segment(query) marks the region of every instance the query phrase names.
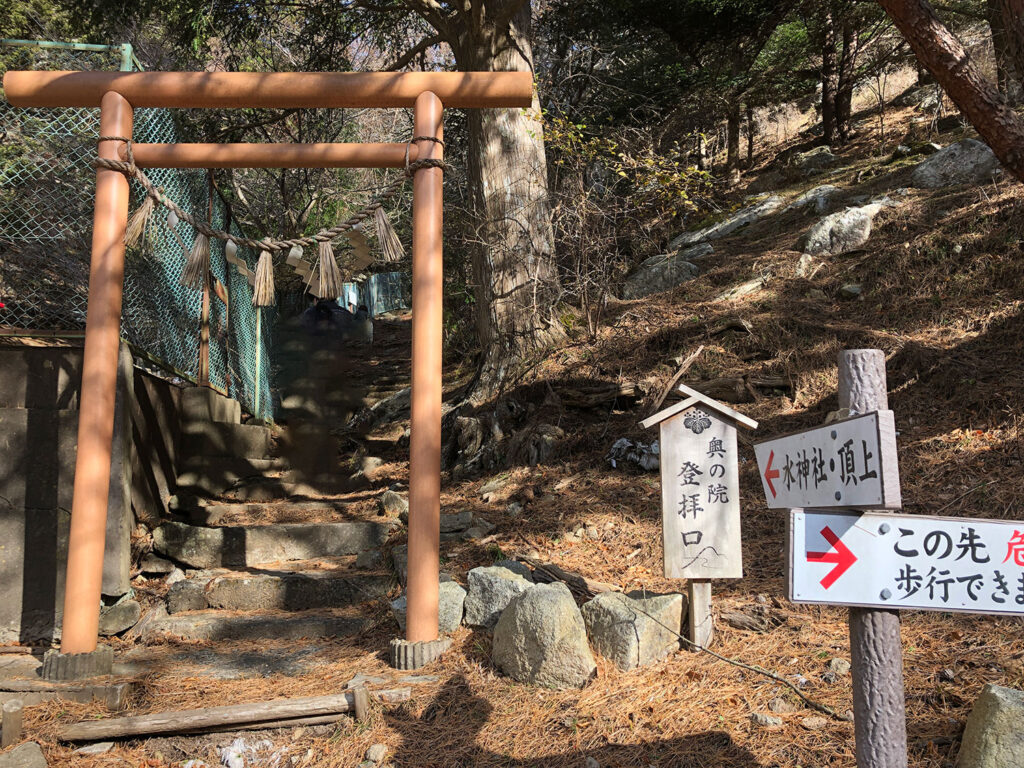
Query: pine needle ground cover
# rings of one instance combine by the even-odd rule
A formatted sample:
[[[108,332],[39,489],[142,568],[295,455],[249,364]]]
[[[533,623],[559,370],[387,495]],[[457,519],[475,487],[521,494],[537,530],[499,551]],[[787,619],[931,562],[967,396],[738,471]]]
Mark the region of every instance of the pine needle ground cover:
[[[681,591],[685,585],[662,578],[658,474],[608,466],[604,455],[615,438],[654,439],[637,426],[678,366],[673,360],[705,347],[684,380],[783,378],[787,386],[751,389],[740,409],[760,421],[759,438],[820,424],[836,405],[836,354],[841,348],[878,347],[887,353],[890,406],[896,413],[905,511],[969,517],[1022,519],[1024,491],[1024,267],[1019,248],[1024,222],[1020,186],[1005,181],[984,187],[910,190],[901,205],[880,214],[866,249],[824,259],[812,276],[799,277],[797,239],[815,219],[795,212],[777,215],[716,245],[702,276],[669,293],[614,305],[596,340],[581,338],[552,353],[508,396],[536,404],[535,421],[559,425],[567,436],[541,467],[514,466],[484,477],[446,479],[442,503],[447,512],[471,509],[498,526],[484,541],[444,543],[442,568],[462,580],[467,569],[516,555],[535,556],[628,590]],[[681,651],[655,664],[625,674],[599,658],[598,677],[582,690],[558,692],[523,686],[500,676],[490,662],[490,634],[460,627],[451,650],[413,682],[386,666],[385,649],[398,630],[384,602],[361,607],[374,621],[360,637],[335,642],[160,644],[145,649],[150,665],[131,707],[136,713],[337,692],[358,673],[382,678],[370,690],[409,688],[408,701],[376,704],[369,722],[264,733],[297,767],[357,766],[372,743],[388,744],[393,766],[533,766],[577,768],[590,756],[601,766],[729,766],[733,768],[855,766],[852,723],[819,716],[776,682],[697,653]],[[785,597],[785,518],[765,508],[750,445],[740,442],[745,579],[715,583],[716,652],[772,670],[798,685],[807,696],[843,714],[852,707],[849,676],[829,674],[829,661],[849,657],[846,610],[789,604]],[[910,766],[940,768],[953,764],[969,708],[985,682],[1024,688],[1024,625],[1017,619],[909,611],[902,614]],[[99,706],[52,702],[26,711],[26,732],[42,741],[52,766],[165,766],[196,758],[217,765],[216,749],[232,742],[232,734],[121,743],[104,756],[82,757],[54,740],[58,724],[105,715]],[[871,154],[872,135],[842,151],[848,165],[841,175],[778,191],[790,197],[826,180],[850,196],[882,194],[907,186],[909,167]],[[564,381],[637,382],[637,401],[578,409],[546,396]],[[211,654],[232,658],[252,654],[256,676],[217,680],[208,675]],[[396,442],[382,454],[389,479],[408,481],[402,450]],[[736,629],[722,617],[735,612],[770,616],[764,631]],[[717,300],[726,290],[759,277],[762,286],[735,300]],[[479,490],[497,475],[504,485],[485,503]],[[782,724],[764,727],[750,720],[753,713],[773,714]],[[860,283],[860,298],[841,298],[843,284]]]

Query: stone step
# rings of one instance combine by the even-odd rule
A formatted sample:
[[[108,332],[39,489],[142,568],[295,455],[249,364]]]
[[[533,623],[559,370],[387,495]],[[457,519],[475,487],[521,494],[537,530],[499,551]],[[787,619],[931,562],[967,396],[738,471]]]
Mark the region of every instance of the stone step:
[[[362,472],[357,472],[351,475],[323,474],[308,476],[291,471],[279,477],[265,477],[246,482],[224,491],[221,495],[224,501],[235,502],[251,502],[281,500],[295,497],[308,498],[346,494],[370,488],[373,482]]]
[[[220,394],[209,388],[196,386],[187,388],[182,391],[181,408],[183,422],[218,422],[239,424],[241,419],[241,407],[238,401]]]
[[[270,457],[272,452],[271,430],[264,426],[235,424],[218,422],[196,422],[185,424],[182,440],[182,454],[187,457],[191,455],[214,456],[230,456],[256,459]]]
[[[360,571],[344,568],[320,570],[270,570],[262,573],[236,572],[215,575],[205,572],[173,584],[168,594],[168,609],[172,614],[187,610],[217,609],[242,611],[277,610],[299,611],[337,607],[361,603],[385,596],[394,584],[393,576],[385,572]]]
[[[247,459],[231,456],[209,456],[193,455],[186,459],[176,480],[177,491],[189,493],[199,496],[216,497],[245,479],[261,477],[269,472],[279,472],[287,470],[289,466],[287,459],[282,457],[267,459]]]
[[[273,523],[283,515],[309,513],[324,517],[334,517],[345,514],[349,505],[347,501],[339,500],[300,500],[289,501],[225,503],[214,503],[190,507],[187,511],[191,525],[211,526],[220,525],[222,520],[242,517],[263,522],[259,524]]]
[[[349,612],[313,612],[301,614],[285,612],[259,612],[242,614],[217,610],[204,610],[171,615],[153,622],[147,629],[144,639],[167,636],[196,641],[239,640],[261,640],[276,639],[297,640],[305,638],[324,638],[358,635],[366,625],[367,619]]]
[[[348,521],[333,523],[300,523],[257,526],[204,527],[169,521],[153,531],[154,547],[157,552],[189,567],[201,569],[224,567],[253,566],[284,561],[303,560],[356,554],[379,547],[385,543],[395,524],[391,521]]]

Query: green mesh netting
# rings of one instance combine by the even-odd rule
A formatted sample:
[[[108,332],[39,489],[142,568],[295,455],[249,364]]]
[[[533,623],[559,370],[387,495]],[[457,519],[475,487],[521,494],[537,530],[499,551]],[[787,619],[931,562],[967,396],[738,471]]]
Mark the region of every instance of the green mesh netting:
[[[37,331],[75,331],[84,330],[95,174],[92,164],[100,124],[97,109],[17,109],[0,100],[0,304],[0,326]],[[184,221],[176,226],[177,239],[166,223],[165,211],[157,209],[141,245],[127,252],[122,320],[122,336],[158,364],[194,382],[198,373],[201,292],[182,287],[178,281],[195,233]],[[227,288],[228,303],[210,294],[210,384],[238,399],[246,410],[263,419],[273,417],[269,375],[269,333],[273,323],[272,309],[265,309],[259,335],[248,282],[225,262],[223,242],[211,243],[211,272]],[[63,49],[12,48],[0,44],[0,74],[7,69],[118,69],[122,51],[89,52]],[[181,206],[205,217],[212,202],[213,225],[223,229],[229,224],[227,208],[211,190],[205,170],[152,169],[146,174]],[[134,141],[174,143],[182,140],[168,110],[139,108],[135,113]],[[254,268],[258,254],[240,247],[238,255]],[[142,201],[141,189],[133,182],[132,206]]]

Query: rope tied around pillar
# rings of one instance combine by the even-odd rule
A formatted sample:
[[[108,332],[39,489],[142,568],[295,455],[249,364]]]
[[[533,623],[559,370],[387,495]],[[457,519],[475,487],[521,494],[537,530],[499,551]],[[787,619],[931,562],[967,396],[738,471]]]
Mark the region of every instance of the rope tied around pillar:
[[[140,238],[155,205],[160,205],[195,229],[199,235],[247,247],[269,255],[275,252],[288,251],[332,242],[344,233],[357,227],[373,215],[379,228],[383,227],[378,211],[401,191],[407,181],[421,169],[438,168],[448,172],[452,167],[440,159],[430,158],[410,161],[410,148],[415,142],[428,141],[444,146],[443,140],[427,136],[414,136],[406,143],[404,173],[386,185],[378,195],[355,213],[340,223],[304,237],[287,239],[249,238],[214,228],[210,222],[195,216],[178,205],[150,180],[143,170],[135,164],[131,139],[123,136],[99,136],[98,141],[118,141],[125,145],[125,161],[96,156],[93,162],[95,168],[118,172],[136,181],[143,187],[146,199],[129,224],[126,233],[126,243],[131,244],[127,235]],[[265,306],[266,297],[274,295],[272,285],[269,290],[259,292],[263,298],[256,306]],[[377,232],[382,241],[396,239],[385,232]]]

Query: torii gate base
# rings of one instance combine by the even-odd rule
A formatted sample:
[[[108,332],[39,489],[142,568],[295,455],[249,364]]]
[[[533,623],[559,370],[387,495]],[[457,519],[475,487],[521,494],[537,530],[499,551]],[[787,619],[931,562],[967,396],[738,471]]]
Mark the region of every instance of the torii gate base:
[[[131,138],[133,107],[240,108],[397,107],[414,109],[414,136],[431,139],[408,148],[409,160],[442,159],[442,105],[464,108],[530,107],[533,85],[531,73],[137,73],[8,71],[3,80],[8,102],[19,107],[101,107],[100,136]],[[76,679],[111,672],[112,652],[97,645],[104,538],[113,427],[129,189],[127,178],[117,171],[98,169],[76,461],[63,619],[61,652],[48,654],[43,673],[53,679]],[[390,643],[393,665],[412,670],[436,658],[451,642],[438,636],[443,263],[442,258],[442,170],[437,166],[416,169],[413,181],[413,314],[407,638]],[[407,145],[138,145],[133,145],[135,161],[141,168],[156,165],[179,167],[400,167],[405,161]],[[122,161],[122,142],[109,140],[99,142],[99,156]]]

